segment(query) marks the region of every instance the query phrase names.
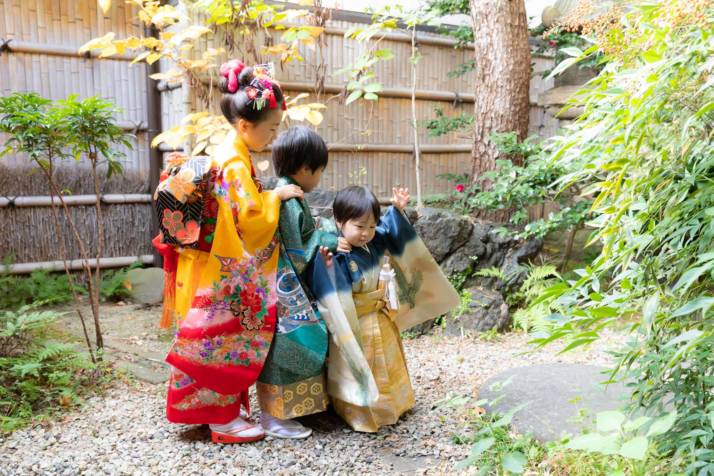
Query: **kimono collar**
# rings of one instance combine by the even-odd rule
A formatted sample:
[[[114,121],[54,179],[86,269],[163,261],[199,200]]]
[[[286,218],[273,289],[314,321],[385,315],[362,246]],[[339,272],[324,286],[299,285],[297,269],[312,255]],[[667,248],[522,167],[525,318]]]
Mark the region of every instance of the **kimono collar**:
[[[218,166],[223,167],[233,160],[241,160],[252,172],[254,175],[251,157],[248,147],[234,129],[226,137],[224,141],[219,147],[216,155],[218,164]]]

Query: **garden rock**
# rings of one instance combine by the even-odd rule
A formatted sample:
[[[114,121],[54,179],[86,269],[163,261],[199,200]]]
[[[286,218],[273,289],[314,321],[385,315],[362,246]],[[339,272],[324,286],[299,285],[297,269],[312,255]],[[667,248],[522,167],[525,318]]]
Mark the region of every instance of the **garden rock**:
[[[508,306],[504,301],[503,296],[495,290],[478,287],[469,290],[470,296],[470,300],[467,311],[458,317],[447,317],[444,333],[451,336],[467,334],[470,331],[482,332],[494,329],[501,331],[507,330],[511,323],[511,318]]]
[[[483,240],[487,239],[487,235],[477,232],[477,227],[474,225],[471,235],[465,245],[464,245],[445,259],[441,265],[443,270],[446,275],[450,275],[464,272],[475,264],[474,262],[478,263],[485,255],[487,251],[487,247]]]
[[[524,262],[535,257],[541,251],[543,244],[542,239],[532,238],[522,242],[518,247],[510,250],[506,255],[503,263],[501,269],[506,280],[506,284],[512,288],[519,287],[527,277],[528,273],[528,269],[523,264]]]
[[[144,269],[139,268],[127,271],[127,280],[131,286],[131,299],[136,302],[143,304],[149,304],[154,305],[162,303],[163,299],[164,277],[164,271],[160,268],[148,268]]]
[[[426,246],[432,254],[437,262],[441,262],[449,255],[465,244],[468,240],[472,233],[473,225],[469,219],[463,216],[457,215],[446,210],[431,208],[424,208],[419,211],[419,219],[414,223],[414,227]]]

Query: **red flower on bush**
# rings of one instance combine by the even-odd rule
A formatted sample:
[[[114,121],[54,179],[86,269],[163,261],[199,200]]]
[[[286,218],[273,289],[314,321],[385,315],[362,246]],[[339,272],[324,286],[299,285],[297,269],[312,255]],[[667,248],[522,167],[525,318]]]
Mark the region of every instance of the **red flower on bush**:
[[[455,186],[455,190],[460,193],[463,193],[465,189],[465,186],[462,184],[458,184]]]
[[[555,40],[550,40],[549,42],[549,46],[552,48],[554,48],[556,45],[557,44]]]

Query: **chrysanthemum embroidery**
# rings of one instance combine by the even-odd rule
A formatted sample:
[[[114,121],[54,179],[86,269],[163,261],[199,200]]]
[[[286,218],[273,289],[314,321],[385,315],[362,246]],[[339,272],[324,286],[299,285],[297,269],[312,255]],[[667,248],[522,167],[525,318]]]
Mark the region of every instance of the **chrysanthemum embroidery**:
[[[173,210],[165,209],[163,213],[162,220],[162,224],[167,231],[173,236],[176,236],[178,232],[184,228],[183,221],[184,216],[182,212],[177,210]]]
[[[192,182],[195,178],[195,173],[193,169],[189,168],[183,169],[174,176],[169,178],[167,182],[167,188],[172,195],[180,202],[185,203],[188,198],[196,188],[196,185]]]

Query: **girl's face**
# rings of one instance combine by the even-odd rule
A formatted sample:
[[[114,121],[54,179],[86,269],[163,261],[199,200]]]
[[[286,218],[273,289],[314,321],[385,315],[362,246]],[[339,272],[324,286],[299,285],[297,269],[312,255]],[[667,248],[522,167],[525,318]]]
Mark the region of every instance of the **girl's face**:
[[[377,224],[376,220],[372,212],[368,212],[367,214],[359,218],[349,220],[345,223],[337,223],[337,225],[341,231],[344,238],[354,247],[362,247],[369,243],[374,238]]]
[[[262,151],[275,139],[279,127],[282,121],[283,112],[280,108],[276,108],[269,111],[265,120],[257,123],[250,122],[243,119],[239,119],[235,126],[239,134],[250,151],[257,152]]]

